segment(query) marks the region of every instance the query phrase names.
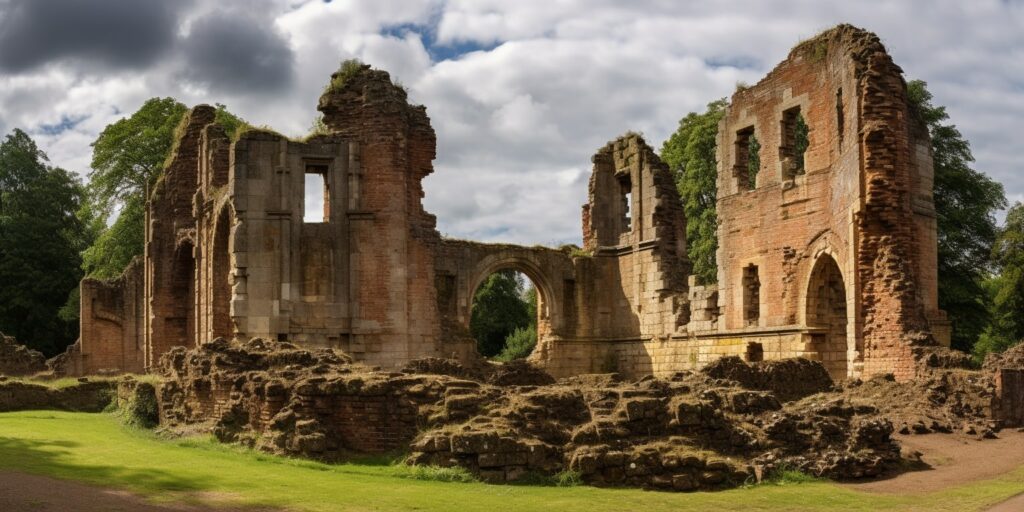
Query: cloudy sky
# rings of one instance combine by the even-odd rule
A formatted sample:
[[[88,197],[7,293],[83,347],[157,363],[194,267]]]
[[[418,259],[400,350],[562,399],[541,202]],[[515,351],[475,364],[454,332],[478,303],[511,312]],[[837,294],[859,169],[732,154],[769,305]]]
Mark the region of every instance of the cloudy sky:
[[[148,97],[172,96],[187,104],[222,103],[255,125],[269,125],[288,135],[303,135],[311,125],[319,92],[340,61],[355,57],[388,71],[409,90],[412,101],[426,105],[439,139],[435,173],[426,180],[426,208],[438,216],[439,228],[446,235],[483,240],[551,244],[579,241],[579,209],[584,200],[591,153],[626,130],[640,131],[658,149],[682,116],[732,92],[737,82],[754,83],[783,58],[797,41],[843,21],[877,32],[908,77],[926,80],[938,103],[947,105],[953,120],[972,143],[978,167],[1005,184],[1010,200],[1024,200],[1024,167],[1019,163],[1024,137],[1024,2],[1017,0],[824,1],[514,0],[0,0],[0,134],[18,127],[30,132],[56,164],[83,174],[89,171],[91,143],[106,125],[136,110]]]

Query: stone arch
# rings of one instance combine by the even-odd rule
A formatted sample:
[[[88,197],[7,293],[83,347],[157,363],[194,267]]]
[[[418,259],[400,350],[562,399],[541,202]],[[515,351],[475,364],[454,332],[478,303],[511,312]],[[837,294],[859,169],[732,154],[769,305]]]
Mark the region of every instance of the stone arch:
[[[810,332],[810,352],[814,353],[825,365],[833,379],[842,379],[848,375],[850,354],[848,299],[849,286],[837,261],[830,251],[823,250],[817,254],[808,276],[803,303],[804,307],[805,324]]]
[[[528,277],[537,289],[537,303],[538,316],[537,321],[538,339],[552,330],[552,315],[559,311],[551,281],[540,265],[528,258],[517,256],[503,256],[497,255],[483,258],[474,268],[470,275],[465,299],[465,314],[463,318],[464,326],[468,329],[471,316],[473,298],[478,288],[489,275],[502,270],[514,270],[522,273]]]

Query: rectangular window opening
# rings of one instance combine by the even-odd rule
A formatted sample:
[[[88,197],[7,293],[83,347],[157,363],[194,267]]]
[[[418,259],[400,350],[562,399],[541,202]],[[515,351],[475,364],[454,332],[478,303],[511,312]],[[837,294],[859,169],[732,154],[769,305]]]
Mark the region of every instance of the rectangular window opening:
[[[627,175],[619,178],[623,203],[622,207],[623,215],[622,233],[628,233],[632,231],[633,224],[632,219],[632,212],[633,208],[632,201],[632,186],[630,177]]]
[[[758,325],[760,314],[760,284],[757,266],[752,264],[743,268],[742,281],[744,322],[746,326],[754,326]]]
[[[754,342],[747,342],[746,358],[747,362],[760,362],[764,360],[764,351],[762,343]]]
[[[304,210],[303,221],[307,223],[322,223],[329,222],[330,214],[330,193],[327,178],[328,169],[326,165],[307,165],[304,177]]]
[[[781,144],[779,150],[780,161],[782,161],[783,179],[791,179],[805,173],[805,155],[808,144],[808,135],[809,129],[799,107],[793,107],[783,112],[781,123]]]
[[[755,135],[754,127],[750,126],[736,132],[734,175],[736,177],[739,191],[756,189],[758,171],[760,166],[759,151],[760,145]]]

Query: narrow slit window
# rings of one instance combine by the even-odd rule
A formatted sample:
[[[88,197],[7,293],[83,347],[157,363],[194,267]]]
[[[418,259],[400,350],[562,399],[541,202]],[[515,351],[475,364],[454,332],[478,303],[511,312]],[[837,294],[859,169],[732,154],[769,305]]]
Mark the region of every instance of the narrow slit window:
[[[838,88],[836,96],[837,131],[839,145],[841,146],[843,142],[844,130],[844,111],[842,93],[842,88]]]
[[[308,165],[306,169],[304,180],[304,196],[305,200],[303,221],[307,223],[322,223],[329,222],[330,214],[330,192],[327,177],[327,167],[320,165]]]

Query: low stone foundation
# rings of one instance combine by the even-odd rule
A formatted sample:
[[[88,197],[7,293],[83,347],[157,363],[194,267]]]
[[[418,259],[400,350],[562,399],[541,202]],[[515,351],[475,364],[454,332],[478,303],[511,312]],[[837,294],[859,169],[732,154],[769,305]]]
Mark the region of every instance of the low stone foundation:
[[[111,403],[115,395],[116,383],[111,381],[87,381],[63,388],[55,388],[40,384],[10,380],[0,377],[0,412],[47,409],[81,412],[101,412]]]

